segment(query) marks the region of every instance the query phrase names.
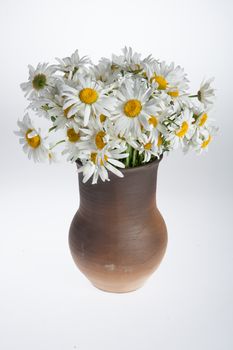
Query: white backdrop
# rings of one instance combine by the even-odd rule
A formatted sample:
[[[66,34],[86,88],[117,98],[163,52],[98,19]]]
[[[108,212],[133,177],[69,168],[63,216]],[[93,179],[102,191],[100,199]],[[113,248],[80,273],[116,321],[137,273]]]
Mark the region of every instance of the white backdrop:
[[[0,146],[1,163],[0,277],[0,350],[67,350],[71,349],[88,350],[142,350],[172,350],[231,350],[233,346],[232,327],[233,323],[232,222],[232,107],[232,24],[233,8],[231,0],[161,1],[146,0],[122,1],[93,0],[85,1],[55,1],[3,0],[0,5],[1,87],[1,129]],[[53,61],[54,57],[65,57],[78,48],[81,55],[89,55],[96,61],[102,56],[110,56],[112,52],[118,53],[125,44],[146,55],[152,53],[155,57],[180,64],[188,73],[192,89],[196,90],[202,78],[214,76],[217,99],[212,117],[217,119],[220,130],[208,153],[202,156],[174,153],[164,159],[160,165],[158,184],[158,204],[168,226],[169,243],[166,255],[160,267],[143,288],[133,293],[119,295],[105,293],[93,288],[75,266],[70,255],[67,241],[69,225],[78,205],[78,187],[75,166],[65,163],[51,166],[35,164],[26,159],[13,132],[16,128],[16,119],[22,117],[27,103],[18,85],[27,79],[27,63],[35,65],[39,62]]]

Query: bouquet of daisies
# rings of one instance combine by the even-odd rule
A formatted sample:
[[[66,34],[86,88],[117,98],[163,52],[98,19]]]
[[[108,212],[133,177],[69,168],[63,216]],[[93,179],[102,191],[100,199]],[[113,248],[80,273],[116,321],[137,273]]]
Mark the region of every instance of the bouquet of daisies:
[[[78,161],[80,165],[78,171],[83,173],[83,183],[92,178],[92,183],[96,183],[99,178],[103,181],[109,180],[109,171],[119,176],[123,176],[119,168],[136,167],[160,158],[164,153],[180,147],[186,152],[191,148],[199,152],[207,150],[210,142],[217,129],[208,117],[210,108],[213,103],[214,90],[211,86],[212,80],[203,81],[197,93],[191,95],[188,90],[188,79],[182,68],[173,64],[168,65],[150,56],[142,59],[141,54],[133,52],[131,48],[124,48],[121,55],[112,55],[112,59],[102,58],[96,66],[86,56],[81,58],[76,50],[69,58],[57,59],[58,64],[50,65],[46,63],[38,65],[36,69],[29,65],[29,77],[27,82],[20,84],[29,102],[28,109],[48,121],[48,131],[43,134],[40,129],[35,126],[27,112],[22,121],[18,121],[20,141],[23,145],[23,150],[35,161],[47,160],[52,162],[57,160],[57,150],[71,162]]]

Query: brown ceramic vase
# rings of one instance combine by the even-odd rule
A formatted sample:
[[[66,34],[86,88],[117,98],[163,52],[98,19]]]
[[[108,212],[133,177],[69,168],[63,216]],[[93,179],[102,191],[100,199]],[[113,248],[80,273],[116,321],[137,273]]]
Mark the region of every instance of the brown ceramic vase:
[[[131,168],[123,169],[124,178],[120,178],[111,173],[109,182],[104,182],[100,180],[93,186],[90,181],[82,184],[82,174],[79,176],[80,206],[71,223],[69,234],[69,242],[71,253],[75,262],[78,267],[94,286],[104,291],[120,293],[133,291],[141,287],[149,276],[153,273],[160,263],[165,253],[167,242],[167,232],[165,223],[156,205],[156,188],[159,159],[142,166]]]

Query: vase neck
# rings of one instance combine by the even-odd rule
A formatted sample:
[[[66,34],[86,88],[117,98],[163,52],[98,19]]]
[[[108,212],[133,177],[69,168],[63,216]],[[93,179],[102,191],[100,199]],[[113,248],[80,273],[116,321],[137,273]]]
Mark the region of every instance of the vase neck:
[[[102,182],[100,179],[97,184],[92,185],[90,180],[85,185],[82,181],[82,174],[79,174],[80,208],[79,209],[86,216],[93,216],[93,212],[103,213],[107,213],[110,211],[116,211],[116,215],[122,215],[126,212],[133,215],[152,209],[156,206],[156,193],[157,173],[159,161],[155,161],[147,165],[135,168],[123,169],[124,178],[120,178],[113,174],[109,174],[110,181]]]

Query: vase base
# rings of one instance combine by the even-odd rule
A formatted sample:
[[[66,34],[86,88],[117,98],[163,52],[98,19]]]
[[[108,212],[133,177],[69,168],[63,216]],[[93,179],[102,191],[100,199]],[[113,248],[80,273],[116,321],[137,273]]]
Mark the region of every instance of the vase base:
[[[116,288],[106,287],[102,286],[92,283],[93,286],[98,289],[107,293],[110,293],[121,294],[134,292],[143,287],[144,283],[141,284],[137,286],[131,287],[119,288],[120,289]]]

